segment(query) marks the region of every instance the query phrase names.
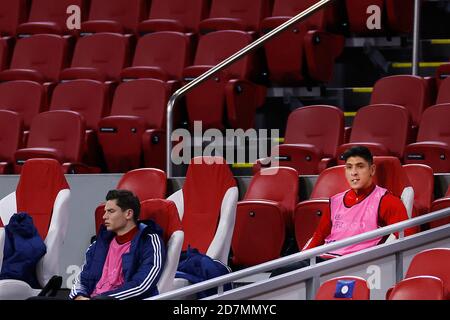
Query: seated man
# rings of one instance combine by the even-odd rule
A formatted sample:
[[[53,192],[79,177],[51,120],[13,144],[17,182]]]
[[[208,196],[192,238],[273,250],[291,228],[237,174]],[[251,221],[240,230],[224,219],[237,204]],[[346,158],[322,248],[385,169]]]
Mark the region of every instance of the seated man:
[[[376,170],[372,155],[368,148],[361,146],[356,146],[347,150],[343,155],[345,162],[345,175],[350,187],[347,191],[337,194],[330,198],[330,212],[323,215],[315,232],[302,251],[350,237],[408,219],[406,210],[400,199],[392,194],[387,190],[374,184],[373,179]],[[376,238],[334,250],[317,258],[318,262],[359,251],[377,245],[383,238]],[[280,268],[272,272],[271,276],[273,276],[300,268],[309,265],[309,259],[289,266]]]
[[[125,190],[110,190],[106,196],[105,213],[103,217],[104,223],[101,227],[96,241],[89,247],[86,253],[86,260],[68,298],[76,300],[87,300],[91,298],[131,299],[142,299],[158,294],[157,282],[161,274],[166,252],[161,236],[162,230],[153,221],[138,222],[140,211],[140,201],[132,192]]]

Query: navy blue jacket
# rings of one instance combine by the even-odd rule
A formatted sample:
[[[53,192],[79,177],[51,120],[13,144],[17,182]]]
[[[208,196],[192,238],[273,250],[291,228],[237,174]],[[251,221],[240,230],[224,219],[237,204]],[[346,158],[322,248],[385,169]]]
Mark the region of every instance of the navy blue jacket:
[[[32,217],[25,213],[17,213],[12,216],[9,222],[5,227],[5,238],[3,262],[0,275],[0,279],[13,279],[25,281],[33,288],[40,288],[36,275],[36,266],[39,261],[46,252],[46,247],[43,241],[33,223]]]
[[[142,299],[159,294],[156,285],[164,266],[166,252],[162,236],[162,231],[160,227],[152,221],[148,220],[139,224],[137,233],[132,240],[129,252],[122,256],[122,269],[124,277],[124,284],[118,288],[101,294],[101,296],[107,296],[121,300],[128,299]],[[115,233],[109,231],[102,225],[96,241],[87,249],[85,263],[70,293],[69,298],[73,299],[79,295],[90,297],[102,275],[103,268],[109,248],[110,242],[115,238]]]

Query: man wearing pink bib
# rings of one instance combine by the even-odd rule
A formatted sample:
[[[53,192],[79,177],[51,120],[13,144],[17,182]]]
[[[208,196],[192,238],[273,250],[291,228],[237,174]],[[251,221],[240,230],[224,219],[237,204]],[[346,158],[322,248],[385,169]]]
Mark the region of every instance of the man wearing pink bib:
[[[351,189],[330,197],[330,212],[324,213],[315,232],[302,251],[340,240],[408,219],[406,210],[400,199],[392,194],[387,190],[374,184],[373,179],[376,170],[372,155],[369,149],[363,146],[356,146],[347,150],[343,155],[345,162],[345,175]],[[334,250],[317,258],[318,262],[359,251],[377,245],[383,238],[376,238]],[[275,270],[271,276],[283,273],[309,265],[309,261],[303,261]]]

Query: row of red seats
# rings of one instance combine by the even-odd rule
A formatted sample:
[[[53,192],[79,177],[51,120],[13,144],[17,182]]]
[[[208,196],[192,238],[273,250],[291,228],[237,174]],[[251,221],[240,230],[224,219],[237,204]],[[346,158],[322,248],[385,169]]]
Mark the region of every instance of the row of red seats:
[[[341,110],[332,106],[310,106],[300,108],[291,113],[288,119],[284,143],[272,151],[280,165],[293,167],[303,174],[319,174],[324,168],[337,164],[342,164],[341,155],[345,150],[353,145],[366,145],[374,155],[383,156],[393,156],[397,157],[406,163],[418,163],[425,164],[433,168],[434,172],[450,172],[450,142],[448,132],[450,113],[450,78],[443,80],[439,88],[437,98],[433,98],[431,80],[415,76],[400,75],[381,78],[375,85],[371,99],[370,105],[360,108],[355,116],[352,127],[344,128],[344,116]],[[254,167],[254,171],[260,170],[261,160]]]
[[[197,32],[202,29],[234,29],[258,31],[266,23],[264,19],[293,16],[317,2],[316,0],[249,0],[245,1],[233,0],[112,0],[32,0],[29,8],[27,0],[2,0],[0,8],[2,19],[0,26],[1,33],[6,35],[46,33],[54,33],[59,34],[70,33],[66,26],[67,8],[72,5],[78,5],[81,10],[83,23],[81,27],[82,31],[95,32],[102,31],[128,33],[169,30],[184,32]],[[411,1],[405,0],[345,0],[345,7],[349,22],[349,31],[360,34],[376,33],[381,31],[367,29],[368,7],[374,5],[379,7],[386,25],[383,30],[403,33],[410,32],[412,25],[412,13],[413,7]],[[329,22],[336,23],[339,17],[339,8],[343,4],[339,3],[324,11]]]
[[[449,270],[450,262],[450,248],[434,248],[426,250],[420,252],[414,256],[409,266],[404,279],[397,283],[386,292],[386,300],[450,300],[450,274]],[[346,276],[341,276],[325,281],[319,288],[315,298],[317,300],[370,300],[370,290],[365,279],[360,277]],[[352,287],[352,292],[343,289],[349,289],[350,283]]]

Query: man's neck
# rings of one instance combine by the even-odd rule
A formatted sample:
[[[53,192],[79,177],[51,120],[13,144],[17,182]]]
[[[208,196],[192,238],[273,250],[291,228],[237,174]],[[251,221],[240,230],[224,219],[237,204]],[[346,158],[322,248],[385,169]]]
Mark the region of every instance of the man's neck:
[[[116,231],[116,235],[118,236],[122,236],[124,235],[134,228],[137,227],[135,223],[131,223],[129,224],[128,224],[121,229]]]

